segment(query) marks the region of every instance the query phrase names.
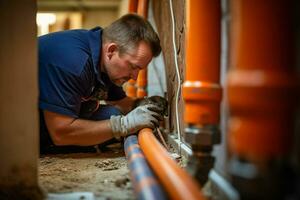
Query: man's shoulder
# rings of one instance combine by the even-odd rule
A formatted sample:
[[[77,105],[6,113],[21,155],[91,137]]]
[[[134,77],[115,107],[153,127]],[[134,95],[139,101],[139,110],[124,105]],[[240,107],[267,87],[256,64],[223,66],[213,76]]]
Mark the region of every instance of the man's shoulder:
[[[39,37],[38,41],[39,45],[39,50],[43,52],[52,53],[68,53],[68,51],[72,51],[77,50],[87,51],[89,47],[88,36],[88,32],[87,30],[79,29],[74,29],[76,30],[71,30],[56,32],[44,35]]]
[[[74,74],[79,75],[88,63],[89,59],[92,55],[89,42],[89,31],[85,30],[68,30],[70,31],[65,31],[53,33],[43,36],[39,38],[39,59],[41,64],[47,66],[51,65],[59,67]]]
[[[89,30],[85,29],[77,29],[67,30],[55,32],[40,36],[38,38],[39,45],[48,44],[48,45],[53,43],[57,45],[61,44],[68,45],[72,45],[77,43],[82,44],[88,44],[90,37],[93,37],[93,39],[101,39],[98,35],[99,35],[103,28],[97,27],[94,28]],[[99,37],[95,37],[93,36],[97,35]],[[69,42],[71,41],[72,43]]]

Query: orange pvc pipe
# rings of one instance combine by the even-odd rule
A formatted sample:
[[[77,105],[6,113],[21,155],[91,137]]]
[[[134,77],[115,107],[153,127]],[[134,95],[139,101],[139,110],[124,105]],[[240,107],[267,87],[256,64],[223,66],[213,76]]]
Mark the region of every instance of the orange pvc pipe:
[[[137,82],[137,90],[136,97],[138,98],[142,98],[146,96],[147,96],[146,88],[147,86],[147,69],[143,69],[142,71],[141,69],[138,75]]]
[[[205,199],[200,191],[200,187],[194,179],[190,176],[181,168],[177,164],[170,156],[164,148],[157,140],[153,134],[151,129],[145,128],[139,132],[138,139],[141,148],[149,164],[158,177],[163,186],[170,197],[170,199],[179,200],[186,200],[184,199],[193,200],[198,200]]]
[[[148,16],[148,8],[149,0],[138,0],[138,2],[137,13],[145,18],[149,17]]]
[[[137,94],[136,81],[132,79],[130,79],[126,84],[125,88],[126,94],[129,97],[135,98]],[[131,13],[137,13],[138,1],[139,0],[129,0],[128,5],[128,12]]]
[[[136,82],[135,80],[131,79],[126,83],[125,89],[126,91],[126,95],[129,97],[135,98],[137,93]]]
[[[147,69],[144,69],[139,72],[137,80],[137,95],[136,93],[137,98],[142,98],[148,95],[146,90],[147,84]],[[149,17],[148,16],[148,7],[149,1],[147,0],[139,0],[138,3],[137,13],[145,18]]]
[[[208,124],[219,124],[219,116],[220,104],[222,96],[222,90],[219,83],[220,79],[220,47],[221,11],[220,0],[187,0],[187,15],[186,50],[186,80],[183,85],[183,95],[185,102],[185,114],[184,119],[187,124],[199,124],[203,125]]]
[[[229,132],[229,148],[235,154],[251,160],[266,160],[286,155],[290,150],[293,125],[293,111],[295,104],[297,86],[296,79],[292,70],[293,64],[292,30],[291,23],[292,19],[290,2],[282,0],[234,0],[231,5],[232,17],[231,62],[231,68],[228,74],[228,96],[230,109]]]
[[[136,13],[137,11],[138,4],[138,0],[129,0],[128,7],[129,14],[130,13]]]

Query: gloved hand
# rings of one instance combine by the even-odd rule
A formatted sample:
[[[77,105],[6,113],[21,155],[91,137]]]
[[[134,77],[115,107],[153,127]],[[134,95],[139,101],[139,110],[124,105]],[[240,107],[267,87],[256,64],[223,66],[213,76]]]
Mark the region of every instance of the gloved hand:
[[[111,128],[115,138],[120,140],[120,137],[123,137],[134,133],[143,128],[155,128],[155,126],[158,126],[158,122],[159,120],[163,120],[163,116],[160,113],[162,112],[162,108],[161,108],[156,105],[152,104],[148,104],[146,105],[142,105],[137,107],[130,112],[125,116],[121,115],[115,116],[111,116],[110,121]]]
[[[156,105],[161,108],[162,108],[160,114],[163,115],[167,116],[168,114],[168,101],[164,98],[160,96],[152,96],[150,97],[146,97],[142,99],[137,99],[134,104],[134,108],[135,107],[142,105],[152,104]]]

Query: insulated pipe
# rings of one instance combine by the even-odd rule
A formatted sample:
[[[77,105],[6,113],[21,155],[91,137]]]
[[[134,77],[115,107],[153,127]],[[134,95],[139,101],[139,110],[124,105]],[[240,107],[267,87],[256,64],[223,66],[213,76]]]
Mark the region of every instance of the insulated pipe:
[[[229,147],[234,154],[252,161],[267,160],[280,157],[285,155],[291,150],[291,141],[293,125],[293,115],[297,90],[297,85],[293,70],[293,56],[291,2],[282,0],[237,0],[232,2],[232,20],[231,57],[230,70],[228,76],[228,94],[230,110],[229,131]]]
[[[142,69],[144,70],[140,70],[137,80],[137,95],[136,93],[137,98],[142,98],[148,95],[146,90],[147,84],[147,69]],[[148,15],[148,5],[149,1],[147,0],[139,0],[138,3],[137,13],[141,16],[147,19]]]
[[[135,80],[131,79],[126,83],[125,89],[126,91],[126,95],[129,97],[135,98],[137,93],[136,82]],[[137,13],[138,1],[139,0],[129,0],[128,7],[129,14],[130,13]]]
[[[183,85],[183,95],[185,102],[185,112],[184,119],[187,124],[199,124],[203,125],[210,124],[219,124],[219,113],[222,91],[219,83],[220,79],[220,43],[221,13],[220,0],[187,0],[187,8],[186,45],[187,49],[186,56],[186,80]]]
[[[136,197],[141,200],[145,199],[146,200],[162,200],[167,199],[165,193],[162,188],[156,177],[153,173],[148,164],[138,144],[137,136],[133,135],[126,138],[124,144],[125,152],[129,167],[131,176],[131,179],[133,184]]]
[[[143,128],[139,133],[138,137],[138,141],[143,152],[149,164],[156,174],[158,178],[164,187],[170,198],[176,200],[178,199],[183,200],[187,199],[190,200],[198,200],[205,199],[202,194],[200,190],[200,186],[181,168],[177,165],[175,161],[170,157],[168,153],[163,147],[157,140],[153,134],[151,129],[147,128]]]

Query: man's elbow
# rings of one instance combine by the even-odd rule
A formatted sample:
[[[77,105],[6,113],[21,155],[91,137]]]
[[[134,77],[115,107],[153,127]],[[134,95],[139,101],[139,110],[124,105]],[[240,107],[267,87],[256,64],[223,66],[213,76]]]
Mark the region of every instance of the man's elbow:
[[[52,130],[52,133],[50,133],[51,138],[54,144],[54,145],[59,146],[63,146],[70,145],[70,144],[67,138],[67,134],[65,130],[61,129],[55,129],[57,130]]]
[[[50,136],[53,142],[56,146],[59,146],[70,145],[70,140],[69,142],[70,136],[70,134],[72,131],[71,125],[74,120],[74,118],[64,115],[63,115],[48,111],[44,111],[44,115],[47,128]]]

